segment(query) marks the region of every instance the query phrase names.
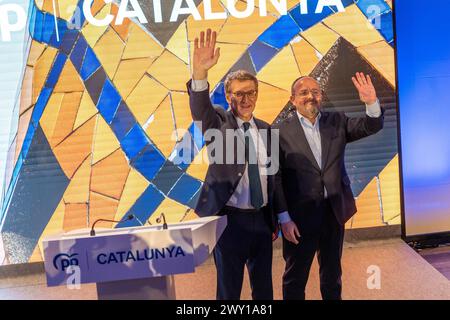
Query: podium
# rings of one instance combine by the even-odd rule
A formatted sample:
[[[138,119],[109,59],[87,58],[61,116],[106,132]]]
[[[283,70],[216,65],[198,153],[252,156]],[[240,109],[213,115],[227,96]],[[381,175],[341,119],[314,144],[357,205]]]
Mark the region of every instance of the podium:
[[[98,299],[175,299],[175,288],[174,275],[195,272],[195,267],[200,265],[208,258],[226,226],[227,222],[227,216],[213,216],[169,225],[167,229],[163,229],[161,225],[135,227],[115,229],[98,229],[95,236],[90,236],[90,230],[84,229],[51,236],[43,239],[44,263],[47,280],[47,286],[71,286],[87,283],[96,283]]]

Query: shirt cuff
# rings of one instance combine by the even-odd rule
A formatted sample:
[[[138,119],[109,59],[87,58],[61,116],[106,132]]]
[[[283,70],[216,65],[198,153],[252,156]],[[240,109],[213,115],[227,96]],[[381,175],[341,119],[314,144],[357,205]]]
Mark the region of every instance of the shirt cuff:
[[[283,224],[288,222],[292,221],[290,216],[288,212],[289,211],[284,211],[284,212],[277,214],[279,223]]]
[[[197,92],[203,91],[208,89],[208,83],[207,79],[196,80],[192,79],[191,86],[192,91]]]
[[[370,105],[366,104],[366,115],[372,118],[377,118],[381,116],[381,109],[380,104],[378,98],[375,103],[371,104]]]

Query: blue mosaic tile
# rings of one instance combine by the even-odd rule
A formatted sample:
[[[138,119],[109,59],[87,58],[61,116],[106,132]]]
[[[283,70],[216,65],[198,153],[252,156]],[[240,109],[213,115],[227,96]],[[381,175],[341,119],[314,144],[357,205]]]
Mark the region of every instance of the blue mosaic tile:
[[[82,78],[84,81],[88,79],[100,66],[101,64],[100,62],[95,55],[93,49],[88,46],[83,64],[81,68],[81,72],[80,74]]]
[[[391,9],[389,5],[383,0],[360,0],[356,2],[356,4],[366,17],[372,17],[375,15],[379,15],[386,12],[391,11]]]
[[[224,83],[222,82],[221,81],[215,89],[211,97],[211,102],[212,100],[213,105],[219,105],[223,107],[226,111],[228,108],[228,103],[226,100],[225,92],[224,87]]]
[[[251,57],[256,70],[258,72],[275,56],[278,52],[279,51],[275,49],[264,43],[257,40],[248,48]]]
[[[43,31],[42,36],[42,41],[45,43],[50,43],[50,41],[52,37],[55,32],[55,29],[54,16],[48,13],[46,13],[44,19]]]
[[[47,88],[54,88],[58,80],[67,59],[66,55],[60,52],[61,53],[58,53],[55,59],[45,84],[46,89]]]
[[[66,30],[62,37],[60,34],[60,39],[61,39],[59,47],[61,51],[67,55],[71,53],[72,49],[78,38],[80,34],[77,30],[73,30],[67,29],[69,30]],[[81,62],[85,52],[79,52],[77,53],[81,55],[79,64],[76,68],[78,72],[79,71],[81,67]],[[86,50],[86,48],[83,49]]]
[[[76,70],[80,73],[80,72],[82,65],[86,52],[88,44],[83,36],[79,36],[78,40],[76,43],[70,56],[70,58]],[[64,45],[63,43],[62,48]],[[65,35],[68,36],[68,34]],[[63,42],[64,44],[64,39]]]
[[[300,5],[299,5],[292,9],[289,13],[301,29],[301,31],[305,31],[309,28],[320,22],[324,19],[330,15],[334,13],[331,8],[327,6],[323,7],[322,13],[315,13],[316,7],[316,2],[308,1],[308,14],[302,14],[300,9]]]
[[[393,33],[393,18],[392,11],[390,11],[385,13],[380,16],[381,22],[380,20],[381,30],[379,30],[380,33],[389,44],[393,45],[393,38],[394,40]]]
[[[97,108],[107,123],[110,124],[116,112],[121,101],[121,97],[109,79],[106,79],[103,88],[102,92],[100,96],[97,104]]]
[[[134,116],[130,111],[127,105],[122,101],[119,105],[117,111],[112,120],[111,124],[111,128],[115,134],[118,140],[121,141],[135,124],[137,123]]]
[[[31,119],[34,123],[38,123],[42,115],[50,97],[54,89],[50,88],[46,88],[44,87],[41,91],[32,113]]]
[[[294,36],[301,32],[300,28],[289,14],[283,16],[279,19],[264,32],[258,39],[258,40],[267,44],[275,48],[280,49],[287,45],[291,40]],[[255,65],[256,71],[261,70],[257,68],[256,63]],[[254,62],[255,57],[254,54],[252,57]]]
[[[126,155],[129,160],[134,159],[146,146],[150,144],[143,130],[140,125],[136,123],[124,138],[119,142]]]
[[[187,206],[191,199],[200,188],[202,184],[200,181],[186,174],[184,174],[178,181],[169,193],[169,197]]]
[[[171,189],[182,175],[185,172],[177,166],[175,166],[171,161],[166,161],[152,182],[153,182],[158,189],[162,192],[167,195]]]
[[[122,220],[131,214],[134,215],[137,219],[130,220],[124,221],[116,225],[116,228],[120,228],[138,226],[145,224],[150,217],[158,207],[165,198],[164,198],[163,194],[158,191],[151,183],[144,192],[138,199],[135,203],[125,215]]]
[[[91,77],[84,82],[86,88],[94,104],[97,105],[103,86],[106,80],[106,74],[103,68],[99,67],[94,73]]]
[[[141,173],[148,181],[152,181],[165,162],[165,158],[154,145],[148,144],[143,151],[132,160],[131,165]]]
[[[44,25],[43,27],[44,17],[44,13],[40,12],[42,11],[37,10],[36,12],[34,26],[34,31],[32,32],[34,40],[39,41],[37,42],[42,42],[42,37],[43,31]]]

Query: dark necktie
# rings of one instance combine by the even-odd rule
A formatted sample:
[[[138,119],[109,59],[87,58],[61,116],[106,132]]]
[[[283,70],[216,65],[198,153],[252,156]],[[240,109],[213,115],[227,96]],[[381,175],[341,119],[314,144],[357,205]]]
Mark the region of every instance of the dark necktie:
[[[256,209],[260,209],[263,204],[263,196],[259,172],[258,165],[257,163],[249,163],[249,158],[253,160],[258,159],[256,151],[255,145],[249,131],[249,133],[244,135],[245,143],[245,159],[248,166],[248,174],[250,190],[250,195],[251,205]],[[244,132],[247,132],[250,126],[250,122],[243,122]],[[248,156],[253,155],[250,157]]]

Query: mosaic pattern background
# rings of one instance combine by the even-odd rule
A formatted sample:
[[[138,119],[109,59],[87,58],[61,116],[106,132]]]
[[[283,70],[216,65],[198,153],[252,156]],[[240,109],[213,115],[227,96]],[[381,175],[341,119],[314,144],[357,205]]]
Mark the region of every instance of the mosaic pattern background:
[[[204,153],[204,143],[192,122],[185,84],[190,77],[191,43],[200,30],[210,27],[217,31],[221,55],[219,63],[209,74],[213,101],[227,109],[223,88],[224,77],[230,71],[243,68],[253,72],[261,81],[256,116],[271,123],[292,114],[288,103],[291,82],[300,75],[312,75],[318,78],[326,89],[328,100],[326,106],[355,116],[365,114],[351,81],[351,74],[360,70],[372,74],[382,104],[386,109],[386,126],[379,134],[348,146],[346,164],[357,201],[358,213],[345,227],[354,228],[398,224],[400,220],[399,180],[398,174],[394,61],[391,1],[375,0],[343,0],[346,12],[336,13],[334,7],[325,7],[322,14],[314,14],[317,1],[308,1],[309,14],[301,16],[298,0],[288,0],[289,14],[281,17],[269,4],[270,15],[261,18],[257,11],[248,19],[237,19],[230,16],[225,20],[196,21],[190,16],[183,16],[175,23],[153,23],[153,12],[146,1],[139,1],[150,23],[145,25],[126,19],[121,26],[96,27],[88,24],[79,9],[83,1],[57,1],[57,23],[60,40],[56,36],[52,0],[32,1],[29,16],[27,62],[17,103],[7,162],[5,193],[2,198],[1,217],[1,240],[5,258],[0,264],[42,261],[41,239],[49,234],[89,227],[98,218],[119,220],[132,212],[141,222],[154,223],[159,213],[164,212],[171,223],[195,218],[194,208],[208,163],[175,166],[182,140],[189,136],[192,141],[190,158],[194,160]],[[101,19],[108,13],[117,14],[117,4],[94,0],[91,11]],[[164,0],[163,12],[170,11],[175,0]],[[379,7],[379,15],[371,20],[369,6]],[[171,139],[173,129],[185,129],[184,135]],[[223,1],[215,0],[212,11],[223,10]],[[116,228],[140,224],[137,220],[119,223]],[[69,29],[66,22],[78,20],[80,28]],[[245,1],[236,1],[237,8],[243,10],[246,5]],[[203,12],[203,1],[197,0],[199,11]],[[110,229],[114,224],[102,224]]]

